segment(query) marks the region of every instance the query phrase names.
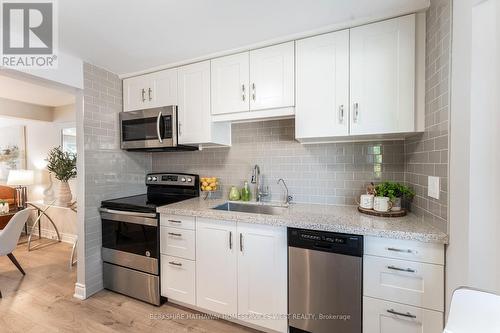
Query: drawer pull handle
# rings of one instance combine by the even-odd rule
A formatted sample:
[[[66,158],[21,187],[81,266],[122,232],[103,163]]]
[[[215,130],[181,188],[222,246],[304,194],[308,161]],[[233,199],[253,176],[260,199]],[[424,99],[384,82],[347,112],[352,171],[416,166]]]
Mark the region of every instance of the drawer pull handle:
[[[408,253],[412,253],[410,254],[416,253],[416,251],[408,249],[401,249],[389,247],[388,249],[387,247],[387,250],[395,252]]]
[[[183,235],[179,233],[175,233],[169,232],[168,235],[177,236],[175,237],[180,237]]]
[[[410,312],[404,313],[398,312],[393,309],[390,309],[386,310],[388,313],[393,314],[399,316],[401,316],[414,319],[417,318],[416,315],[411,314]]]
[[[387,266],[387,270],[388,269],[399,271],[412,273],[416,273],[417,272],[413,269],[407,268],[406,269],[393,266]]]
[[[174,220],[169,219],[168,222],[175,223],[182,223],[182,221]]]
[[[177,262],[172,261],[168,263],[171,265],[178,266],[178,267],[182,266],[182,263],[179,263]]]

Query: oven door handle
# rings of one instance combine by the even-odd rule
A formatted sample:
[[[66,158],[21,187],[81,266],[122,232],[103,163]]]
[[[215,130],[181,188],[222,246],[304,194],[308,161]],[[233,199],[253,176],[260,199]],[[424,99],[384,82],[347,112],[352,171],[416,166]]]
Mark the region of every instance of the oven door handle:
[[[158,139],[160,143],[163,143],[163,140],[160,128],[160,125],[162,117],[162,112],[159,112],[157,119],[157,133]]]
[[[113,210],[105,208],[100,209],[102,219],[113,221],[143,225],[158,227],[158,222],[157,215],[152,213],[142,213],[122,211]]]

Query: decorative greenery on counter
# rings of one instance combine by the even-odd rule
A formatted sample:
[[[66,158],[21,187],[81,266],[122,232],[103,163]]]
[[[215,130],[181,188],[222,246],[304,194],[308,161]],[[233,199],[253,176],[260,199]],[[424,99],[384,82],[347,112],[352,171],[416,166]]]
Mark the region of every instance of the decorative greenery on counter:
[[[50,172],[54,174],[57,179],[61,181],[66,182],[77,175],[76,163],[77,155],[67,152],[63,152],[62,147],[56,147],[49,151],[48,156],[46,161],[48,162],[47,168]]]
[[[386,181],[375,186],[376,196],[383,197],[388,197],[392,201],[397,198],[404,198],[408,200],[412,200],[416,193],[409,187],[399,183]]]

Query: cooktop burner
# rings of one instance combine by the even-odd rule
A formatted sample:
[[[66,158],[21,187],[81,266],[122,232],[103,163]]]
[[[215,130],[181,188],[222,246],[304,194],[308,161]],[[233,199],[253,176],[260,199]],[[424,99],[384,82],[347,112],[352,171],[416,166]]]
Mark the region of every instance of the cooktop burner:
[[[143,194],[102,201],[101,207],[113,210],[135,212],[152,213],[156,213],[156,208],[162,206],[178,202],[199,196],[199,179],[198,175],[186,174],[174,174],[163,173],[159,174],[148,174],[146,178],[147,190],[147,194]]]

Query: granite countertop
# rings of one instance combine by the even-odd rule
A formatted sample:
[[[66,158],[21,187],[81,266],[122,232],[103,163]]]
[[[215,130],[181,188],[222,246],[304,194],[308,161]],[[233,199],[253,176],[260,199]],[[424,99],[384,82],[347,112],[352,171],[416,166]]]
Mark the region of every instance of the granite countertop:
[[[359,213],[356,206],[323,205],[315,204],[291,204],[289,209],[281,215],[271,215],[215,210],[213,208],[228,201],[223,199],[209,199],[195,198],[156,208],[159,213],[200,217],[231,221],[290,227],[372,236],[448,244],[448,236],[436,228],[425,222],[413,213],[401,218],[380,218]]]

